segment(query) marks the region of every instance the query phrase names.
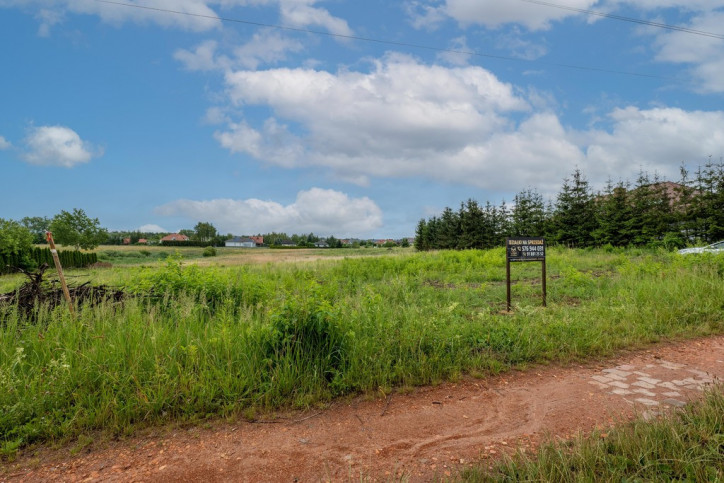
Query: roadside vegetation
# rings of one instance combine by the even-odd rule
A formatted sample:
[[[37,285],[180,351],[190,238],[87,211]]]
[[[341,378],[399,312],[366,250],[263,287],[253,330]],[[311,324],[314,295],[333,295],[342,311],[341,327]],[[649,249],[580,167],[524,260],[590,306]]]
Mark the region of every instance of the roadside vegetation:
[[[640,419],[605,430],[600,430],[588,435],[581,435],[574,441],[546,443],[535,455],[519,453],[489,468],[479,467],[464,471],[458,480],[469,482],[526,481],[707,481],[724,481],[724,391],[720,385],[708,391],[703,400],[694,402],[659,419],[649,420]]]
[[[14,306],[0,307],[0,449],[6,456],[33,442],[64,440],[98,430],[109,436],[129,434],[142,426],[223,417],[255,418],[259,412],[283,408],[305,408],[326,403],[333,398],[356,393],[388,393],[400,387],[433,384],[467,375],[479,377],[544,361],[566,362],[610,354],[619,349],[637,347],[665,339],[692,337],[724,332],[724,256],[681,256],[667,252],[636,249],[548,249],[548,309],[540,307],[540,264],[517,264],[513,270],[513,313],[505,313],[504,249],[434,252],[378,251],[386,256],[318,260],[304,263],[199,266],[172,254],[162,262],[72,273],[95,282],[123,288],[130,298],[78,308],[75,320],[62,304],[53,310],[40,306],[30,319]]]

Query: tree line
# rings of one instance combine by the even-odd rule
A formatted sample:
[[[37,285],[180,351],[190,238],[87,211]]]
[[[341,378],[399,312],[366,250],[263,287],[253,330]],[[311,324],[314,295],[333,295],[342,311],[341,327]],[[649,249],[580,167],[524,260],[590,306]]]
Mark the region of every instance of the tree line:
[[[541,194],[531,188],[516,194],[510,207],[503,200],[498,206],[487,202],[483,205],[472,199],[462,203],[457,211],[447,207],[440,215],[418,221],[415,236],[415,247],[419,250],[444,249],[484,249],[504,245],[506,237],[530,237],[545,236],[548,242],[573,247],[610,246],[660,246],[676,248],[695,243],[710,243],[724,238],[724,164],[710,161],[691,174],[682,166],[679,182],[668,182],[642,171],[634,183],[628,181],[608,182],[601,192],[593,192],[587,179],[578,168],[564,181],[554,201],[545,202]]]

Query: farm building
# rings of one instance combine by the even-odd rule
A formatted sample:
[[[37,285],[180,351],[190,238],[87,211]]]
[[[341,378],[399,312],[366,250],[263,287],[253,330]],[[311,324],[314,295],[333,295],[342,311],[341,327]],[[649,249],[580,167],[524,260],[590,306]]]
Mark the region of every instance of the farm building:
[[[225,241],[225,247],[233,247],[252,248],[257,246],[257,243],[253,239],[246,237],[235,237]]]

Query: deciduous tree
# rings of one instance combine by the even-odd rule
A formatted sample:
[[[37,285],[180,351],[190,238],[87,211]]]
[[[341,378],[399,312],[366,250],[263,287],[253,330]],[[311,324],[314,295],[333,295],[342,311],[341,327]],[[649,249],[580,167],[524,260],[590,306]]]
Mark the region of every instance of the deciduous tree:
[[[50,225],[50,229],[53,233],[55,241],[61,244],[74,247],[77,249],[92,249],[96,247],[107,239],[108,235],[107,231],[101,227],[98,218],[91,218],[87,216],[84,210],[75,208],[71,213],[63,210],[54,217]]]

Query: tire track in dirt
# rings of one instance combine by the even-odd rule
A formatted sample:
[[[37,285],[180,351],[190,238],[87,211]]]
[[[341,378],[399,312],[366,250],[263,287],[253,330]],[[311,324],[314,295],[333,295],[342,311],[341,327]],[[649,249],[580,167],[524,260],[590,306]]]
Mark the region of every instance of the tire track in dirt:
[[[724,377],[724,335],[710,338],[655,346],[644,350],[626,353],[614,359],[561,368],[557,366],[537,367],[489,378],[416,389],[408,394],[395,394],[388,399],[368,400],[362,397],[334,404],[328,410],[300,414],[288,414],[270,424],[242,422],[217,424],[212,428],[154,430],[155,434],[102,444],[75,457],[69,455],[69,448],[57,450],[42,448],[27,451],[15,462],[3,465],[0,481],[312,481],[368,478],[373,481],[385,481],[402,474],[412,481],[429,481],[436,476],[450,475],[462,467],[493,459],[518,447],[530,452],[548,435],[565,438],[641,414],[649,416],[680,406],[701,395],[702,388]]]

